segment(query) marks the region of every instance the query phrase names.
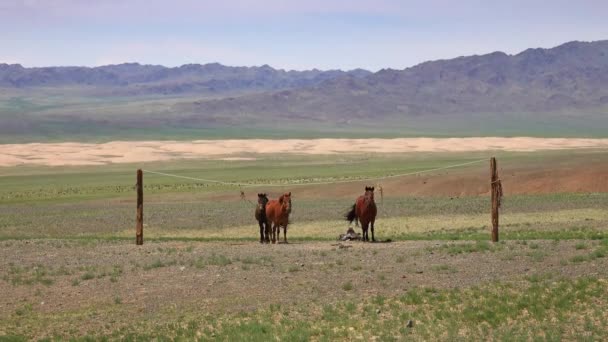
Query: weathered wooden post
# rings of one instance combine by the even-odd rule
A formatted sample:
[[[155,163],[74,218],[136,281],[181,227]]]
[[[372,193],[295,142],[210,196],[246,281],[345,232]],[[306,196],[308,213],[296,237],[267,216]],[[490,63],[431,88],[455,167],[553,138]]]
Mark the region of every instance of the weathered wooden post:
[[[502,188],[500,180],[497,174],[497,165],[496,160],[493,156],[491,159],[491,197],[492,207],[491,211],[492,221],[492,242],[498,242],[499,238],[499,211],[500,203],[502,195]]]
[[[143,245],[143,173],[141,169],[137,169],[137,183],[136,187],[137,191],[137,209],[136,238],[136,245]]]

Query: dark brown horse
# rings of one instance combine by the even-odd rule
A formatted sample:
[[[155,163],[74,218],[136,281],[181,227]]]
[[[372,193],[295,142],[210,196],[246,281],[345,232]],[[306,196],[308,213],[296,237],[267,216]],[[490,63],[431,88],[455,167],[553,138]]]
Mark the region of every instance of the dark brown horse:
[[[289,215],[291,212],[291,192],[285,193],[277,200],[273,200],[269,201],[266,207],[266,215],[268,220],[272,225],[272,243],[276,243],[280,237],[280,227],[282,226],[284,229],[284,243],[287,243],[286,233],[289,220]]]
[[[265,193],[258,193],[258,200],[257,205],[255,211],[255,217],[258,222],[260,230],[260,243],[270,243],[270,237],[271,229],[266,213],[266,206],[269,201]]]
[[[374,231],[374,225],[377,212],[377,208],[374,199],[374,187],[366,187],[364,196],[359,196],[349,212],[345,216],[346,220],[352,223],[352,221],[357,220],[361,223],[363,234],[362,241],[369,241],[368,228],[371,226],[372,241],[375,242]]]

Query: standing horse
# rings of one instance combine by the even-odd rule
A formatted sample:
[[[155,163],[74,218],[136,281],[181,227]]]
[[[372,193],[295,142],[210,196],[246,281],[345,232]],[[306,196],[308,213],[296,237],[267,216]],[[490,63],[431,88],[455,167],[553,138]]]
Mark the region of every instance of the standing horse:
[[[271,229],[266,213],[266,206],[269,201],[265,193],[258,193],[258,202],[255,211],[255,217],[258,222],[260,230],[260,243],[270,243],[270,229]]]
[[[280,238],[280,227],[283,226],[284,230],[284,243],[287,243],[286,233],[289,220],[289,215],[291,212],[291,192],[285,193],[277,200],[273,200],[269,201],[266,207],[266,215],[268,220],[272,225],[272,243],[276,243]]]
[[[374,199],[374,187],[366,187],[364,196],[359,196],[349,212],[345,215],[345,219],[351,223],[355,220],[360,221],[363,232],[362,241],[369,241],[368,230],[371,224],[372,241],[375,242],[374,231],[374,225],[377,212],[377,208]]]

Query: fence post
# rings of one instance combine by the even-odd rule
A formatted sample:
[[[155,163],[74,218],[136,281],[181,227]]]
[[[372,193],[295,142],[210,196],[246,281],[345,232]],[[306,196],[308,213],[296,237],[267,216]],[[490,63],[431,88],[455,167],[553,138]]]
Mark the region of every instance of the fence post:
[[[143,245],[143,173],[141,169],[137,169],[137,183],[136,187],[137,191],[137,209],[136,238],[136,245]]]
[[[501,186],[500,181],[497,174],[497,165],[495,157],[491,157],[491,197],[492,207],[491,211],[492,221],[492,242],[498,242],[499,238],[499,203],[501,194],[499,189]]]

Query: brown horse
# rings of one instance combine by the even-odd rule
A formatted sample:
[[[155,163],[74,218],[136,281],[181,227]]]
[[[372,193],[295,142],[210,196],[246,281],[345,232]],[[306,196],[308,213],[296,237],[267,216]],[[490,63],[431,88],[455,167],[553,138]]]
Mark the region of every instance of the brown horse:
[[[255,217],[258,222],[260,230],[260,243],[270,243],[270,229],[271,229],[266,213],[266,206],[269,201],[265,193],[258,193],[258,202],[255,211]]]
[[[360,221],[363,233],[362,241],[369,241],[368,230],[371,224],[372,241],[375,242],[374,231],[374,225],[377,212],[377,208],[374,199],[374,187],[366,187],[364,196],[359,196],[349,212],[345,215],[345,219],[351,223],[354,219]]]
[[[284,229],[284,243],[287,243],[286,233],[289,220],[289,215],[291,212],[291,192],[285,193],[277,200],[273,200],[269,201],[266,207],[266,215],[268,220],[272,225],[272,243],[276,243],[280,238],[280,227],[282,226]]]

